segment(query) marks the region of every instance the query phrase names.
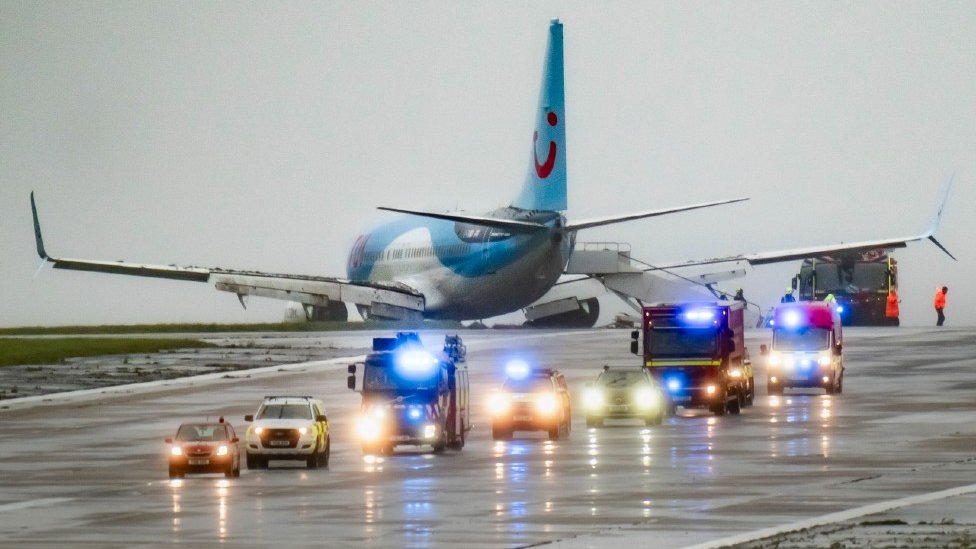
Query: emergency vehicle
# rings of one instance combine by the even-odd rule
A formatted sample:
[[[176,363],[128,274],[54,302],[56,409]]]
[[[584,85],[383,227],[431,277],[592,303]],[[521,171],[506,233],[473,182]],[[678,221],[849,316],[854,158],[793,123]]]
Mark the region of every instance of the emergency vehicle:
[[[793,285],[798,291],[798,301],[822,301],[828,294],[833,295],[843,324],[853,326],[882,326],[897,323],[897,317],[888,317],[886,313],[886,300],[890,291],[897,287],[897,261],[882,248],[860,252],[851,252],[840,256],[804,259],[798,275],[794,278]]]
[[[754,373],[744,342],[743,302],[726,302],[662,303],[644,307],[642,311],[642,332],[632,331],[631,353],[638,354],[638,339],[643,336],[643,365],[664,389],[669,402],[669,412],[673,414],[677,406],[689,408],[706,407],[716,415],[739,414],[742,408],[752,404],[755,393]]]
[[[842,321],[834,305],[822,302],[798,302],[779,305],[774,311],[771,323],[773,337],[771,347],[761,346],[761,353],[766,356],[767,386],[769,395],[781,395],[786,387],[824,388],[828,394],[842,393],[844,366],[842,352]]]
[[[513,360],[506,365],[506,377],[500,390],[492,394],[489,399],[489,407],[492,419],[492,435],[494,440],[509,440],[515,431],[546,431],[550,440],[557,440],[562,436],[569,436],[571,429],[571,402],[567,383],[562,373],[557,370],[549,368],[532,368],[523,360]]]
[[[245,434],[246,465],[248,469],[258,469],[267,468],[270,460],[294,460],[305,461],[308,468],[328,467],[331,449],[329,426],[322,401],[310,396],[282,396],[265,396],[257,412],[244,416],[244,420],[251,423]]]
[[[471,429],[469,413],[469,386],[465,347],[458,336],[446,336],[443,351],[436,354],[424,348],[416,332],[402,332],[391,338],[374,338],[372,350],[363,363],[352,364],[348,368],[347,387],[352,390],[357,390],[357,369],[362,369],[362,382],[360,391],[362,399],[361,414],[356,423],[356,431],[365,454],[392,453],[397,445],[431,446],[436,454],[448,447],[460,449],[464,446],[466,433]]]

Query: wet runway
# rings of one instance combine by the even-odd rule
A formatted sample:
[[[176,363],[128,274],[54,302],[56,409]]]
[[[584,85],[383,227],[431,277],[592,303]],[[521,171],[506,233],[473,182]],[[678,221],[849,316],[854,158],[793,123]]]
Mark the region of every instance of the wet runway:
[[[365,459],[351,433],[360,398],[346,388],[345,360],[238,379],[215,378],[197,385],[24,409],[0,410],[0,546],[149,546],[166,544],[255,546],[510,547],[558,542],[554,546],[597,547],[640,541],[662,547],[681,547],[885,501],[972,484],[976,474],[976,330],[885,328],[845,330],[846,375],[843,395],[788,391],[784,397],[766,397],[763,365],[757,366],[757,404],[739,416],[714,417],[702,411],[683,412],[656,428],[625,422],[587,430],[578,401],[585,381],[595,376],[602,365],[638,365],[638,359],[628,353],[628,330],[558,332],[472,331],[461,334],[468,345],[475,427],[464,450],[437,456],[407,451],[391,457]],[[267,471],[244,471],[238,480],[206,475],[171,481],[166,477],[166,438],[181,422],[224,414],[242,432],[244,414],[254,412],[264,394],[311,394],[324,399],[333,431],[332,458],[329,470],[307,470],[293,462],[277,462]],[[565,372],[576,403],[571,438],[550,443],[540,434],[497,443],[490,440],[484,396],[502,381],[504,361],[516,355]],[[373,333],[320,334],[323,339],[342,338],[344,346],[367,347]],[[746,343],[755,358],[768,332],[749,332]],[[431,347],[442,341],[437,333],[423,338]]]

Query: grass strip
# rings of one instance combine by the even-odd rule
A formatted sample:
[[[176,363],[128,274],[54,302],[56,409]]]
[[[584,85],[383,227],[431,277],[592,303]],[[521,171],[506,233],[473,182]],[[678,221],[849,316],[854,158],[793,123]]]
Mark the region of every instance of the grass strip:
[[[0,366],[39,364],[57,364],[68,358],[109,355],[145,353],[152,353],[164,350],[209,347],[215,346],[198,340],[186,339],[99,338],[46,338],[38,339],[0,338]]]
[[[399,330],[462,329],[460,322],[444,321],[392,322],[382,321],[350,322],[326,321],[318,322],[290,322],[243,324],[164,324],[120,325],[33,327],[0,328],[0,335],[10,336],[25,335],[70,335],[105,334],[200,333],[235,332],[307,332],[330,331],[384,330],[395,331]]]

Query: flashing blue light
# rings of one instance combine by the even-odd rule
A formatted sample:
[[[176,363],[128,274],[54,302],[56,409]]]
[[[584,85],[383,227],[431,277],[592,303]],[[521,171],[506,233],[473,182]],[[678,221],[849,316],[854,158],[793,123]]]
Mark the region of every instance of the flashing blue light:
[[[712,320],[715,316],[715,312],[712,310],[704,309],[702,310],[692,310],[685,312],[684,316],[688,320],[694,322],[706,322]]]
[[[796,311],[787,311],[784,315],[783,319],[786,326],[791,327],[795,327],[799,325],[800,321],[800,314]]]
[[[667,387],[669,391],[674,392],[680,390],[681,384],[679,380],[673,378],[667,381]]]
[[[431,372],[437,364],[436,358],[430,353],[423,349],[418,348],[400,351],[397,356],[396,361],[397,368],[406,372],[427,374]]]
[[[812,363],[809,359],[805,359],[801,361],[801,365],[803,368],[807,368],[807,369],[811,367]]]
[[[516,379],[523,379],[528,376],[530,369],[528,363],[520,359],[515,359],[508,362],[505,369],[506,374],[509,378]]]
[[[421,416],[421,412],[419,408],[415,407],[411,407],[408,412],[408,415],[410,419],[419,419]]]
[[[844,307],[842,306],[838,306],[837,305],[836,310],[839,313],[843,313],[844,309]]]

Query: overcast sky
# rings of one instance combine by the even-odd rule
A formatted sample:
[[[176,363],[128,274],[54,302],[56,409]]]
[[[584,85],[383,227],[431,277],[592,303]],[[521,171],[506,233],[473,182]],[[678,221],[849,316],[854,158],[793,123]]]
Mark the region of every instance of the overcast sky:
[[[923,233],[935,212],[940,186],[954,172],[957,181],[937,237],[960,259],[955,263],[927,242],[899,251],[903,324],[934,324],[932,297],[936,286],[949,285],[947,325],[976,325],[976,2],[454,2],[326,3],[20,2],[5,0],[0,12],[0,326],[112,323],[258,321],[281,319],[284,303],[254,298],[244,312],[235,297],[204,284],[43,269],[38,278],[28,196],[35,189],[48,252],[57,256],[344,276],[347,248],[362,231],[395,215],[374,210],[375,205],[484,211],[511,203],[528,166],[548,22],[555,16],[564,21],[570,219],[747,196],[747,203],[584,231],[578,239],[630,242],[635,258],[657,262]],[[726,289],[742,286],[750,300],[773,304],[798,268],[797,263],[758,268]]]

